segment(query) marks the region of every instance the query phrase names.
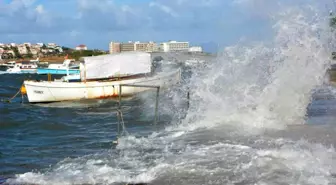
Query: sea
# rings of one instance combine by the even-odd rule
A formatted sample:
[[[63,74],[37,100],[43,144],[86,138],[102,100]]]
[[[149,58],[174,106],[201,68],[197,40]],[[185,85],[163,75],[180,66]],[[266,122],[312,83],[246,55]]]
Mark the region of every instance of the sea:
[[[156,93],[150,91],[122,101],[122,108],[124,127],[122,132],[118,132],[119,121],[116,112],[118,105],[117,100],[98,100],[65,102],[46,104],[29,104],[20,94],[9,103],[5,101],[16,93],[25,79],[42,80],[47,77],[34,75],[0,74],[0,106],[0,184],[77,185],[97,184],[101,185],[144,184],[161,185],[165,184],[258,185],[288,184],[313,185],[336,185],[336,88],[330,84],[326,72],[332,62],[330,53],[335,50],[335,35],[329,25],[331,1],[316,1],[310,0],[286,1],[237,0],[234,5],[254,17],[261,18],[270,25],[273,38],[250,42],[245,40],[219,50],[216,57],[210,59],[204,63],[183,65],[183,61],[161,61],[160,70],[171,70],[179,67],[183,68],[182,83],[159,92],[159,123],[154,124]]]

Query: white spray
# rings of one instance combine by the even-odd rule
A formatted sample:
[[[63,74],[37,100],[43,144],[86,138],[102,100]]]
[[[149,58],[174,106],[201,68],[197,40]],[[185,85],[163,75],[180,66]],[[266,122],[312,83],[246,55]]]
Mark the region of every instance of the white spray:
[[[321,19],[322,14],[309,5],[305,4],[298,7],[277,6],[281,10],[271,16],[270,22],[275,21],[273,28],[275,36],[273,41],[266,44],[258,43],[243,46],[239,45],[225,48],[219,55],[216,63],[212,66],[210,71],[194,77],[192,86],[194,99],[199,100],[192,103],[192,108],[185,123],[190,128],[206,127],[219,124],[235,124],[263,128],[280,128],[289,124],[301,124],[305,122],[305,116],[306,108],[311,99],[311,91],[323,82],[326,70],[330,62],[331,52],[328,40],[330,30],[327,19]],[[195,116],[198,123],[194,125]],[[270,12],[267,12],[268,17]]]

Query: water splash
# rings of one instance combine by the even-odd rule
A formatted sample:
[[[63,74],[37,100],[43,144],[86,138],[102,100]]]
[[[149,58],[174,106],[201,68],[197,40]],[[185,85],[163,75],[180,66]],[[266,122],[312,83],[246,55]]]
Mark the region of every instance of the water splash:
[[[218,58],[209,71],[194,77],[192,86],[194,97],[193,107],[185,124],[192,128],[205,127],[218,124],[236,124],[261,128],[281,128],[289,124],[301,124],[305,122],[306,108],[311,100],[311,91],[323,82],[326,70],[329,66],[331,49],[329,44],[330,28],[328,28],[328,19],[317,9],[311,5],[303,4],[303,5],[291,7],[279,5],[280,11],[271,16],[273,23],[274,39],[269,42],[246,44],[239,44],[235,46],[225,48],[220,54]],[[198,125],[193,123],[196,118]]]

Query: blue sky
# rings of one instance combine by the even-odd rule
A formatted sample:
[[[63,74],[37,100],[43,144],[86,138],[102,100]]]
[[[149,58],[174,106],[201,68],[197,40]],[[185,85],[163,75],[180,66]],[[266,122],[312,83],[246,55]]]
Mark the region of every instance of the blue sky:
[[[174,40],[189,41],[195,45],[199,45],[207,43],[217,43],[221,45],[226,45],[231,44],[239,40],[242,36],[256,38],[263,34],[263,22],[244,12],[244,10],[235,5],[232,0],[0,0],[0,42],[6,43],[13,42],[55,42],[65,46],[74,47],[80,44],[85,44],[90,48],[107,49],[109,41],[154,41],[159,42],[169,40]]]

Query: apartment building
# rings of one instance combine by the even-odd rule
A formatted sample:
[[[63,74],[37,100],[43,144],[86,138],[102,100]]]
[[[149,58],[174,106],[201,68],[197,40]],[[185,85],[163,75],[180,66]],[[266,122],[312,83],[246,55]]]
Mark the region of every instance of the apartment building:
[[[167,52],[171,52],[184,51],[188,51],[189,49],[189,42],[180,42],[174,41],[170,41],[168,42],[164,42],[160,44],[160,51]]]
[[[153,52],[157,50],[157,46],[156,43],[152,42],[143,42],[145,43],[139,42],[135,42],[135,51],[151,52]]]
[[[22,44],[21,44],[17,46],[18,52],[22,55],[28,54],[28,51],[26,45]]]
[[[122,52],[135,51],[135,49],[136,47],[134,42],[129,41],[128,43],[121,43],[120,46],[120,51]]]
[[[151,42],[142,42],[138,41],[134,42],[130,41],[125,43],[113,42],[113,41],[109,43],[109,52],[110,54],[114,53],[125,52],[133,51],[154,52],[160,51],[163,52],[175,52],[184,51],[188,52],[190,47],[189,42],[183,42],[171,41],[158,44],[154,42],[150,41]],[[202,49],[198,48],[192,48],[191,51],[196,52],[201,52]]]
[[[111,54],[116,53],[120,53],[121,51],[121,43],[117,42],[110,42],[109,47],[109,53]]]
[[[75,50],[80,51],[84,50],[88,50],[87,46],[83,44],[79,45],[75,48]],[[56,46],[55,45],[55,47],[56,47]]]

